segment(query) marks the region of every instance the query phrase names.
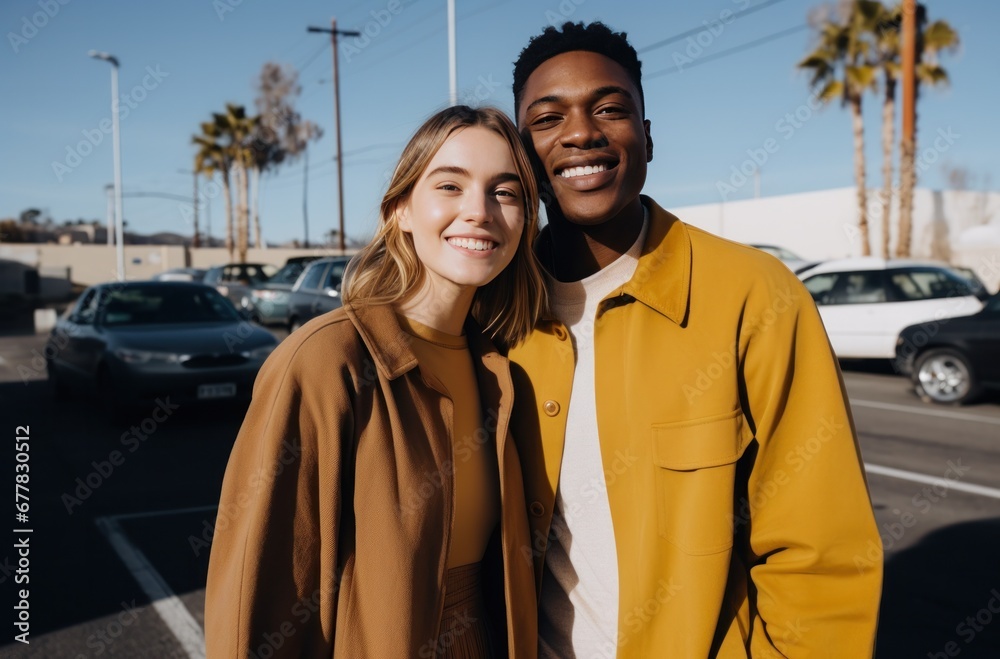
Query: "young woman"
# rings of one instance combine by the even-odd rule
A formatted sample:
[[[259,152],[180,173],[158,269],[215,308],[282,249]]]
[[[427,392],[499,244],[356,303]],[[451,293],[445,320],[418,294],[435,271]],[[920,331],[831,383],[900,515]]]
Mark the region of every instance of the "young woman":
[[[262,367],[255,384],[253,400],[235,444],[225,477],[208,574],[205,623],[208,658],[446,658],[534,657],[536,653],[536,606],[530,542],[518,455],[508,432],[512,385],[507,361],[493,344],[514,345],[528,333],[544,305],[544,291],[530,246],[537,230],[538,195],[530,164],[513,124],[500,111],[457,106],[437,113],[418,130],[403,152],[381,205],[380,223],[374,241],[352,260],[343,289],[344,308],[313,320],[286,339]]]

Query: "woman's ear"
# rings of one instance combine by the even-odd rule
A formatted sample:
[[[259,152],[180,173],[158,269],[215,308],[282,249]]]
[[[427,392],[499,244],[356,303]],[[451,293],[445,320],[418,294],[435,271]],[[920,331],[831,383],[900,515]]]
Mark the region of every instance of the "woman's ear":
[[[408,233],[412,232],[412,228],[410,222],[408,208],[407,204],[401,204],[396,206],[392,213],[391,221],[396,222],[401,230]]]

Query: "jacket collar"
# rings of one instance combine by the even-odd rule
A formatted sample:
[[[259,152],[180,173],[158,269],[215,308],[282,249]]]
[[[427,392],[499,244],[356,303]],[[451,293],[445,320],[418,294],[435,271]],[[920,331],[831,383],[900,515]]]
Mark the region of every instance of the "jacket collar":
[[[649,227],[636,270],[631,279],[620,289],[614,292],[612,296],[627,295],[653,309],[680,325],[684,323],[688,311],[691,277],[691,243],[687,228],[677,217],[663,209],[649,197],[642,195],[640,199],[649,212]],[[541,233],[535,243],[536,254],[548,253],[544,248],[551,242],[551,233],[546,226]]]
[[[344,304],[344,310],[359,333],[381,374],[391,381],[418,366],[417,358],[411,347],[412,338],[400,325],[396,317],[396,313],[391,305],[381,304],[356,306],[351,304]],[[471,353],[488,365],[498,354],[498,350],[470,315],[465,322],[465,331]]]
[[[684,323],[688,312],[691,278],[691,243],[687,228],[677,217],[664,210],[649,197],[641,196],[643,204],[649,211],[650,226],[635,273],[622,289],[622,293],[631,296],[669,318],[680,326]]]

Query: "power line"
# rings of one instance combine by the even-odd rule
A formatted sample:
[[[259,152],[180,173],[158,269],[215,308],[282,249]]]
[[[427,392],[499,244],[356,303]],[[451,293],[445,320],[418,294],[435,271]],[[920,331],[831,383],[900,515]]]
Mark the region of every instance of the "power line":
[[[699,26],[639,49],[636,52],[640,54],[675,42],[698,33],[706,29],[704,26]],[[777,3],[783,2],[786,0],[765,0],[755,5],[738,11],[733,14],[734,19],[744,16]]]
[[[680,72],[684,69],[690,68],[748,50],[802,30],[809,28],[808,23],[786,29],[747,43],[707,56],[696,59],[687,64],[657,71],[642,76],[644,80]]]
[[[324,53],[326,49],[331,47],[331,42],[326,42],[318,49],[306,60],[296,68],[300,76],[303,71],[323,53]]]
[[[409,49],[413,46],[424,42],[436,34],[444,31],[445,27],[443,24],[431,30],[408,42],[399,48],[389,53],[378,59],[365,63],[368,65],[357,68],[348,69],[345,73],[345,77],[355,74],[363,73],[377,67],[380,64]],[[460,22],[479,14],[496,8],[510,1],[511,0],[500,0],[497,2],[471,11],[457,17],[457,21]],[[411,28],[415,23],[406,26],[400,33]],[[435,15],[435,12],[421,18],[420,20]]]

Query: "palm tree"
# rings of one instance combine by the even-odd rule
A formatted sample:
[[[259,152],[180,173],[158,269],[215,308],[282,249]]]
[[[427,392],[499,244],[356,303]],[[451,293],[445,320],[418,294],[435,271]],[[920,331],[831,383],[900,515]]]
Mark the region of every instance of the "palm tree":
[[[308,215],[307,205],[308,183],[308,143],[319,139],[323,133],[319,126],[308,120],[303,119],[301,115],[295,108],[295,101],[301,93],[301,86],[298,82],[298,72],[293,68],[286,68],[273,62],[268,62],[263,65],[256,86],[258,94],[255,100],[256,106],[260,114],[262,128],[270,133],[277,144],[279,157],[274,164],[286,161],[293,162],[303,155],[303,219],[305,231],[304,243],[308,246]]]
[[[862,110],[863,93],[875,85],[876,69],[871,61],[872,47],[870,36],[877,24],[882,12],[882,4],[874,0],[853,0],[847,7],[846,17],[842,20],[826,20],[819,28],[819,40],[814,50],[799,63],[798,67],[810,71],[810,86],[816,91],[819,101],[827,103],[839,98],[851,111],[854,142],[854,168],[859,216],[858,223],[862,244],[862,254],[866,256],[871,254],[867,210],[867,197],[864,146],[864,128]]]
[[[938,62],[939,53],[954,50],[959,44],[959,34],[946,21],[938,20],[923,28],[926,18],[926,9],[923,4],[918,4],[916,17],[917,25],[915,88],[915,100],[919,102],[919,92],[922,85],[938,86],[948,84],[949,78],[945,69]],[[910,257],[912,238],[912,224],[913,194],[916,184],[916,130],[914,126],[914,139],[910,142],[904,141],[901,145],[900,168],[900,195],[899,236],[896,252],[897,257]],[[914,113],[914,123],[916,126],[916,107]]]
[[[230,173],[232,165],[232,153],[227,143],[227,138],[216,121],[201,123],[202,134],[193,136],[192,140],[198,147],[195,157],[195,171],[201,173],[211,180],[217,172],[221,174],[224,195],[226,223],[225,234],[225,246],[232,260],[234,251],[233,228],[233,216]]]
[[[197,170],[213,173],[217,171],[221,172],[226,200],[226,246],[232,260],[236,249],[240,263],[246,261],[249,235],[248,224],[249,193],[247,170],[253,165],[252,138],[259,122],[257,117],[248,117],[243,106],[227,103],[225,113],[213,113],[213,121],[201,123],[202,135],[193,136],[193,142],[200,147],[195,164]],[[236,207],[234,212],[231,191],[235,184]]]
[[[266,248],[266,244],[262,239],[259,214],[259,185],[261,174],[279,165],[285,159],[285,152],[273,131],[268,128],[262,121],[262,117],[258,116],[256,120],[256,128],[250,144],[250,157],[251,163],[250,174],[251,216],[254,232],[254,245],[258,248]]]
[[[896,90],[898,85],[900,70],[902,7],[898,4],[890,9],[884,8],[874,35],[878,66],[882,73],[883,84],[882,133],[883,162],[882,167],[883,184],[880,197],[882,228],[882,243],[881,256],[887,260],[890,256],[890,245],[891,229],[890,222],[893,180],[893,161],[895,126]]]

